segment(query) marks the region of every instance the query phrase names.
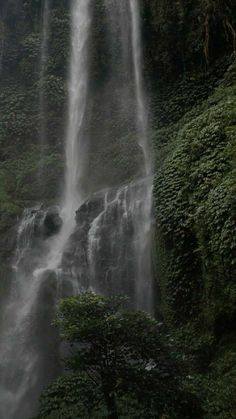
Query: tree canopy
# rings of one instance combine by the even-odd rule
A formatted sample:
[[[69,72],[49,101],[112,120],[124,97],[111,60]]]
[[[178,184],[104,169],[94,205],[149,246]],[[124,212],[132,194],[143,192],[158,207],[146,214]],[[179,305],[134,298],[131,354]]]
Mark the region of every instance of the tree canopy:
[[[184,388],[184,379],[183,372],[178,361],[172,352],[171,345],[163,334],[163,326],[144,312],[127,309],[127,300],[122,297],[105,298],[91,293],[86,293],[78,296],[62,300],[59,306],[56,320],[56,324],[59,328],[62,339],[65,343],[65,364],[70,373],[62,377],[50,386],[42,396],[41,405],[41,418],[53,418],[54,416],[66,418],[105,417],[113,419],[123,417],[162,418],[164,414],[173,418],[179,418],[182,413],[184,418],[200,417],[193,396],[187,393]]]

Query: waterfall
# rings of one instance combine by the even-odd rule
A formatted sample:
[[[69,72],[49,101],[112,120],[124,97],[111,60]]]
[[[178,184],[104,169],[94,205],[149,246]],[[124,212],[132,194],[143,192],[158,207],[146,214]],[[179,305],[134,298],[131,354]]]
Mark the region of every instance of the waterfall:
[[[141,43],[138,2],[129,0],[112,1],[106,0],[112,48],[111,77],[111,84],[119,91],[119,95],[115,97],[115,106],[124,108],[129,116],[130,121],[136,125],[136,138],[143,155],[140,165],[139,173],[136,179],[128,184],[122,185],[115,191],[111,192],[116,198],[107,203],[106,191],[103,199],[105,203],[101,213],[96,215],[92,221],[88,231],[87,248],[83,251],[88,253],[87,259],[83,262],[87,267],[87,260],[90,265],[90,269],[85,268],[86,274],[90,279],[85,282],[94,290],[101,293],[128,292],[135,302],[135,306],[148,311],[152,311],[151,233],[152,186],[151,165],[148,140],[148,124],[142,76],[142,64]],[[71,56],[70,62],[68,118],[66,141],[66,175],[64,199],[62,209],[63,226],[59,235],[54,238],[47,258],[42,267],[33,273],[37,276],[43,275],[45,271],[52,270],[66,276],[67,281],[72,277],[77,289],[81,288],[81,266],[76,267],[76,257],[69,263],[73,269],[65,269],[65,260],[63,256],[73,240],[73,233],[76,228],[75,211],[81,207],[86,197],[83,187],[83,182],[88,163],[88,154],[87,139],[84,128],[88,90],[88,51],[87,47],[91,21],[90,10],[90,2],[85,0],[78,2],[74,1],[72,5]],[[98,270],[104,252],[107,256],[107,262],[103,262],[105,282],[110,281],[109,286],[97,279],[99,275]],[[116,124],[122,123],[122,112],[118,117]],[[125,108],[125,104],[127,100],[132,105],[131,109]],[[118,71],[115,65],[119,63]],[[103,106],[110,106],[109,102]],[[117,228],[113,223],[115,219]],[[124,284],[123,289],[119,284]],[[77,264],[81,265],[81,259]]]
[[[150,290],[151,276],[147,278],[143,275],[151,275],[148,256],[149,244],[145,236],[146,232],[144,226],[144,218],[146,214],[146,206],[149,206],[150,199],[149,179],[144,178],[121,187],[114,191],[113,189],[97,194],[96,200],[101,203],[101,207],[97,216],[95,215],[93,220],[89,226],[87,245],[88,272],[84,273],[84,277],[90,277],[90,285],[93,290],[106,295],[124,293],[130,296],[132,306],[150,311],[151,307]],[[76,237],[80,244],[79,233]],[[82,219],[82,228],[86,228]],[[139,284],[139,273],[142,280]],[[137,256],[140,260],[137,264]],[[83,239],[82,235],[81,244],[82,246]],[[147,201],[143,202],[144,197]]]
[[[145,184],[139,205],[140,205],[136,221],[137,235],[136,251],[137,269],[137,305],[149,311],[152,311],[152,280],[151,257],[152,236],[151,235],[152,209],[152,192],[153,188],[152,171],[152,167],[150,155],[150,145],[148,139],[148,121],[146,108],[146,104],[143,86],[142,67],[141,31],[140,26],[140,19],[139,2],[135,0],[129,0],[131,12],[132,32],[132,47],[135,82],[137,117],[138,141],[143,151],[144,156],[145,172],[146,177]],[[148,281],[144,280],[148,277]]]
[[[50,7],[49,0],[44,0],[42,16],[42,24],[41,43],[40,66],[39,90],[39,108],[40,130],[40,144],[42,148],[47,142],[47,129],[46,114],[45,91],[45,87],[44,83],[45,81],[46,69],[48,58],[48,47],[49,27]],[[42,159],[44,158],[44,154],[42,149]],[[39,174],[42,175],[42,173]]]
[[[133,120],[136,127],[135,136],[143,156],[137,176],[137,180],[125,186],[129,192],[123,195],[124,185],[120,189],[121,204],[128,209],[128,219],[133,231],[129,238],[133,248],[127,244],[127,231],[120,231],[119,242],[129,247],[129,252],[134,254],[133,258],[134,274],[130,274],[130,261],[127,257],[127,271],[134,279],[130,281],[135,283],[135,290],[132,297],[135,301],[135,306],[148,311],[152,311],[152,284],[151,251],[152,193],[152,166],[148,130],[148,114],[143,82],[142,67],[143,67],[139,1],[135,0],[119,0],[106,0],[107,11],[110,24],[110,31],[112,50],[112,74],[119,79],[119,99],[125,111],[129,116],[129,131]],[[115,282],[123,282],[124,272],[122,268]],[[116,265],[120,263],[120,256],[121,252],[116,245],[117,253]],[[118,223],[123,224],[123,215],[121,211]],[[98,252],[97,258],[101,257],[101,253]],[[111,250],[110,255],[115,252]],[[128,199],[128,203],[123,201]],[[114,262],[114,257],[110,257]],[[102,230],[102,224],[99,229]]]
[[[4,52],[4,40],[2,39],[0,43],[0,75],[2,71],[3,58]]]
[[[3,68],[3,64],[5,45],[5,39],[6,35],[5,30],[5,20],[7,13],[7,5],[4,5],[2,8],[0,5],[0,75],[1,75]]]
[[[114,177],[117,156],[115,151],[110,170],[106,176],[106,185],[98,181],[89,189],[84,187],[84,179],[90,176],[89,161],[96,147],[97,135],[100,130],[99,119],[93,118],[91,102],[94,94],[89,84],[90,69],[89,38],[92,28],[92,10],[96,4],[90,0],[71,0],[71,40],[70,65],[68,75],[68,113],[65,140],[65,187],[62,195],[61,210],[49,210],[39,206],[26,210],[18,227],[16,254],[13,266],[14,276],[8,301],[5,308],[1,330],[0,353],[0,419],[26,419],[34,414],[42,387],[58,373],[57,359],[53,362],[57,353],[57,337],[53,335],[51,324],[56,303],[62,296],[76,294],[82,290],[90,289],[107,295],[119,293],[129,294],[134,306],[150,312],[152,308],[151,239],[152,173],[148,136],[148,121],[142,71],[142,54],[138,0],[105,0],[111,53],[109,78],[104,85],[99,105],[105,109],[104,132],[101,128],[101,136],[110,135],[106,144],[117,147],[117,136],[121,135],[136,144],[134,159],[138,156],[138,165],[130,180],[129,173],[123,182],[119,180],[113,185],[109,178]],[[48,50],[49,12],[49,0],[45,0],[43,18],[40,73],[40,93],[41,143],[46,140],[45,103],[43,88]],[[93,122],[95,129],[95,135],[88,148],[89,129]],[[53,231],[48,231],[48,216],[53,223]],[[123,157],[123,148],[119,147],[117,153],[119,158]],[[99,165],[104,165],[104,157],[99,155]]]
[[[35,361],[35,353],[25,353],[25,341],[27,339],[23,330],[25,326],[21,323],[23,312],[26,308],[25,303],[29,303],[30,299],[23,294],[27,287],[23,281],[25,281],[24,274],[22,277],[21,264],[23,264],[24,257],[28,252],[31,247],[35,220],[36,212],[26,211],[18,228],[17,237],[17,245],[14,266],[15,274],[15,278],[12,284],[11,291],[7,306],[4,313],[3,322],[1,329],[0,354],[0,417],[4,419],[16,417],[16,407],[25,395],[26,388],[30,387],[32,383],[30,381],[34,378],[27,375]]]
[[[36,270],[34,275],[39,276],[48,270],[56,270],[60,264],[64,249],[71,234],[75,226],[75,212],[83,200],[82,178],[86,155],[86,144],[84,140],[83,129],[83,124],[86,105],[88,82],[88,71],[87,67],[88,61],[87,46],[90,24],[90,0],[84,0],[77,1],[73,0],[71,11],[72,20],[71,39],[71,53],[68,90],[69,95],[68,116],[66,139],[66,158],[65,191],[62,206],[62,210],[61,214],[63,221],[63,226],[58,236],[52,241],[47,258],[42,263],[42,267]]]
[[[31,416],[38,404],[38,398],[46,381],[54,375],[53,371],[55,362],[51,365],[46,363],[52,353],[49,342],[54,333],[50,324],[52,317],[57,285],[53,278],[46,282],[44,277],[39,281],[32,277],[32,272],[40,263],[40,253],[44,251],[41,239],[44,228],[45,213],[39,206],[25,210],[17,231],[17,242],[15,258],[13,265],[14,273],[10,291],[1,326],[0,357],[0,419],[25,419]],[[43,304],[43,312],[40,311]]]
[[[57,338],[51,325],[56,303],[63,293],[62,279],[58,268],[64,248],[75,226],[75,211],[83,200],[80,185],[84,155],[82,128],[86,103],[87,87],[87,44],[90,22],[89,7],[91,3],[87,0],[73,0],[71,12],[72,20],[71,55],[69,82],[69,91],[68,122],[66,140],[66,182],[64,198],[62,205],[63,226],[60,232],[51,234],[47,228],[47,218],[48,210],[43,209],[39,206],[32,209],[25,210],[18,228],[16,252],[13,267],[14,273],[9,296],[4,311],[1,327],[0,356],[0,419],[25,419],[31,417],[37,409],[40,394],[44,385],[58,373],[57,356]],[[43,90],[43,85],[47,55],[47,45],[49,25],[49,1],[45,0],[44,7],[41,53],[40,90],[40,110],[41,118],[45,120],[45,106]],[[70,288],[69,294],[78,292],[73,284],[68,281],[66,286]],[[41,144],[45,139],[45,121],[41,127]]]
[[[78,1],[74,0],[72,11],[72,34],[71,57],[70,69],[69,92],[69,106],[68,125],[66,139],[66,179],[64,203],[65,215],[66,221],[73,219],[74,213],[83,200],[82,183],[83,171],[86,154],[86,145],[84,141],[83,128],[83,124],[85,112],[88,86],[88,61],[87,46],[90,24],[90,0],[84,0]]]
[[[148,124],[144,91],[143,89],[142,70],[142,54],[141,50],[140,21],[140,17],[139,4],[137,0],[129,0],[130,4],[131,13],[132,31],[132,48],[134,69],[135,79],[136,92],[137,110],[137,121],[139,133],[139,143],[143,150],[144,155],[145,159],[145,170],[147,176],[151,173],[151,163],[149,150],[148,135]]]

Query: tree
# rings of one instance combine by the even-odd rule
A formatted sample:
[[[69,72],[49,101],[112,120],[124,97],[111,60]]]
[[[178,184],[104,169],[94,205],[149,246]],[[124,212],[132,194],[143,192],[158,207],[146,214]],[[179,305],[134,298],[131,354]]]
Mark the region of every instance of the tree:
[[[90,293],[86,293],[62,301],[59,306],[56,323],[60,330],[62,340],[68,343],[69,353],[65,359],[66,367],[71,371],[71,375],[60,379],[43,395],[41,412],[45,414],[60,407],[57,402],[53,408],[50,401],[55,399],[59,388],[60,400],[64,398],[63,407],[70,405],[75,407],[76,401],[86,405],[88,417],[105,417],[112,419],[122,417],[121,412],[127,413],[127,408],[133,410],[134,414],[127,417],[160,418],[165,414],[171,414],[170,418],[178,418],[176,412],[183,414],[182,418],[195,417],[193,413],[197,412],[196,405],[188,416],[183,412],[190,409],[189,395],[183,392],[180,376],[180,370],[178,364],[170,354],[170,349],[165,341],[161,325],[144,312],[130,310],[125,308],[126,300],[121,297],[106,298]],[[80,393],[80,397],[75,395],[73,389],[69,391],[71,402],[64,394],[77,379],[77,389]],[[92,413],[99,405],[104,412],[104,405],[108,413],[101,416]],[[79,415],[80,408],[78,404],[77,417],[86,417],[85,413]],[[79,390],[79,385],[82,381],[87,384],[80,386],[84,390]],[[198,410],[197,417],[200,418]]]

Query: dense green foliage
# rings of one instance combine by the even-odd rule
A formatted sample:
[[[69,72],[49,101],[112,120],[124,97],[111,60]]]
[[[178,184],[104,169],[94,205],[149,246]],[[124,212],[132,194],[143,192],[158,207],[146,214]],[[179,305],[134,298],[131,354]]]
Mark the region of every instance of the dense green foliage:
[[[178,117],[182,97],[189,95],[192,90],[192,82],[183,84],[182,89],[178,86],[162,105],[168,110],[168,99],[170,104],[169,109],[168,123],[162,122],[163,127],[155,130],[153,134],[154,146],[156,150],[155,205],[157,223],[156,232],[157,260],[159,275],[161,311],[173,332],[181,351],[187,351],[191,366],[190,373],[201,372],[197,379],[197,383],[204,388],[201,396],[208,395],[205,400],[206,418],[234,416],[235,406],[232,396],[234,389],[235,366],[231,360],[235,355],[235,339],[234,326],[236,317],[235,268],[236,261],[235,224],[236,217],[235,208],[235,145],[236,133],[235,124],[236,118],[235,63],[233,63],[215,90],[203,100],[199,100],[195,106],[190,103],[183,116]],[[230,383],[225,390],[227,379]]]
[[[200,411],[194,398],[185,389],[184,369],[176,359],[174,349],[163,333],[162,326],[143,312],[135,312],[124,308],[124,299],[116,297],[106,298],[89,293],[85,293],[77,297],[66,299],[60,303],[56,323],[59,327],[62,339],[70,344],[70,355],[66,357],[66,367],[74,373],[61,378],[49,387],[42,398],[41,417],[46,418],[57,411],[62,417],[61,408],[64,413],[66,408],[72,409],[76,417],[105,417],[112,418],[125,417],[160,418],[165,414],[173,418],[178,418],[182,416],[186,418],[199,418]],[[98,413],[100,408],[107,409],[107,414]],[[65,413],[65,418],[71,417],[71,413]],[[72,389],[68,394],[67,389]],[[76,391],[73,390],[76,385]]]
[[[173,251],[173,264],[169,265],[168,259],[169,270],[173,283],[167,286],[174,287],[168,294],[177,305],[182,300],[183,318],[192,311],[195,317],[194,303],[196,303],[198,313],[200,302],[197,298],[197,283],[199,282],[200,298],[204,297],[201,278],[202,274],[206,279],[205,285],[206,299],[210,305],[208,292],[212,292],[211,281],[220,281],[218,293],[211,295],[213,304],[217,305],[217,295],[221,298],[220,292],[229,292],[230,282],[234,280],[235,272],[234,268],[235,256],[235,239],[233,233],[235,226],[234,160],[235,138],[233,131],[235,127],[236,110],[235,87],[221,85],[209,99],[192,112],[187,113],[184,118],[168,127],[170,137],[166,146],[169,150],[159,166],[156,176],[156,194],[158,198],[157,207],[158,225],[164,235],[168,251]],[[167,134],[167,128],[157,131],[158,139]],[[234,301],[230,302],[228,294],[225,301],[233,308]],[[220,263],[223,267],[218,271]],[[203,301],[204,307],[208,304]],[[191,275],[193,281],[189,281]],[[178,283],[178,289],[174,288]],[[174,280],[173,271],[176,276]],[[226,282],[224,287],[222,281]],[[186,277],[186,283],[183,282]]]

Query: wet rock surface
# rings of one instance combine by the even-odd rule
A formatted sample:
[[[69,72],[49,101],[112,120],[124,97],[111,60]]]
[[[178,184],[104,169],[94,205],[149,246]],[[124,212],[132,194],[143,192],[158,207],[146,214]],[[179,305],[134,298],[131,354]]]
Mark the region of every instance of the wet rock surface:
[[[62,222],[63,223],[59,213],[59,209],[57,206],[53,206],[48,209],[45,216],[43,224],[44,230],[44,235],[47,237],[51,236],[58,233],[60,230],[62,226]]]
[[[62,267],[63,275],[72,278],[80,284],[81,289],[85,290],[90,288],[105,295],[116,294],[125,294],[131,296],[135,295],[135,286],[137,265],[135,252],[137,251],[136,243],[139,232],[138,227],[135,222],[139,217],[143,209],[140,198],[144,187],[144,182],[141,181],[136,183],[101,191],[95,194],[80,207],[76,213],[76,227],[74,232],[70,238],[62,258]]]

